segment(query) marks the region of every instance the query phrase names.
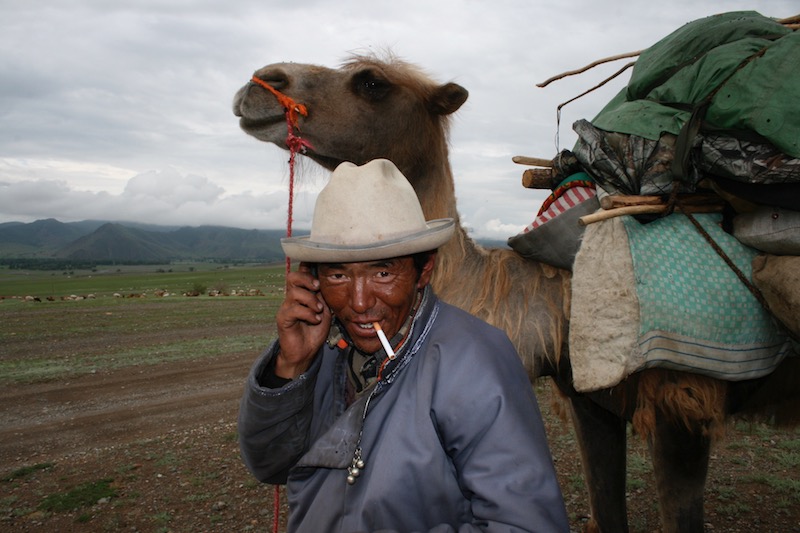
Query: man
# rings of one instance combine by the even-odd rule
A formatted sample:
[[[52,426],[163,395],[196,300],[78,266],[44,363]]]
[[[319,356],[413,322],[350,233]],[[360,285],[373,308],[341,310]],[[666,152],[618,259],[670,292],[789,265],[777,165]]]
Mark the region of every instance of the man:
[[[450,239],[455,225],[451,218],[426,222],[413,188],[391,161],[376,160],[360,167],[344,162],[335,171],[317,199],[310,236],[282,240],[285,253],[301,263],[297,271],[287,275],[287,294],[276,316],[278,338],[256,362],[248,378],[239,416],[240,446],[245,463],[259,480],[274,483],[288,482],[289,531],[316,533],[343,532],[568,531],[566,515],[536,400],[517,353],[504,333],[467,313],[438,300],[429,286],[437,248]]]

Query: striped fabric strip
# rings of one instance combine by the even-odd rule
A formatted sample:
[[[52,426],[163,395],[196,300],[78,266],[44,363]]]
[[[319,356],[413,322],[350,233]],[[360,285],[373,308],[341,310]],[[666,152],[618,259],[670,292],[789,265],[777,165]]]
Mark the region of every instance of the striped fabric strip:
[[[545,223],[579,204],[596,196],[596,189],[589,187],[572,187],[568,189],[559,197],[543,212],[536,217],[534,221],[523,230],[523,233],[530,231]]]
[[[772,372],[792,350],[788,339],[781,339],[776,341],[737,345],[726,344],[683,336],[671,331],[650,331],[640,339],[639,348],[644,358],[642,368],[657,367],[691,371],[721,379],[736,381],[761,377]]]

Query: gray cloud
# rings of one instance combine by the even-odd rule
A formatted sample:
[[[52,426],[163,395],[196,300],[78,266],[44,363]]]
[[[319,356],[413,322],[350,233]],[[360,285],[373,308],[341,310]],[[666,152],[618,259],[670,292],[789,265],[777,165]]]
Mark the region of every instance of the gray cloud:
[[[663,4],[632,1],[606,2],[579,0],[568,3],[502,0],[489,4],[473,0],[436,2],[413,0],[402,4],[352,0],[293,3],[247,0],[225,3],[208,0],[107,2],[102,0],[44,1],[31,2],[0,1],[0,221],[30,221],[38,218],[135,220],[178,225],[222,224],[245,227],[284,227],[287,198],[287,154],[243,135],[230,111],[231,96],[258,66],[285,60],[336,66],[351,51],[389,48],[442,81],[454,80],[470,90],[470,98],[455,119],[450,145],[462,220],[479,236],[506,238],[529,223],[547,193],[521,189],[522,168],[511,163],[512,155],[552,156],[575,141],[569,125],[578,118],[590,118],[624,83],[624,78],[563,109],[561,128],[556,128],[556,106],[601,80],[620,66],[612,64],[539,90],[534,85],[555,74],[584,65],[601,57],[644,48],[690,20],[725,10],[754,9],[771,16],[790,16],[797,10],[793,1],[731,1],[717,7],[687,0]],[[297,216],[300,225],[309,221],[315,192],[324,181],[324,174],[307,162],[300,170]]]

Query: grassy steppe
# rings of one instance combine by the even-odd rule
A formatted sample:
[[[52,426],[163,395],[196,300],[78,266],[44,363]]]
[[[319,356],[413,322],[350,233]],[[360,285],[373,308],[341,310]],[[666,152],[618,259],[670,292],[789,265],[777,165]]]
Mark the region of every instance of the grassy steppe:
[[[266,265],[224,266],[204,264],[120,267],[110,271],[78,271],[65,274],[60,272],[0,270],[0,369],[0,383],[38,381],[132,365],[151,364],[182,359],[200,359],[229,352],[256,351],[264,346],[274,331],[273,316],[283,296],[284,265]],[[255,291],[258,296],[207,296],[212,289],[227,294]],[[195,298],[182,295],[196,289],[203,293]]]
[[[58,298],[71,295],[85,296],[92,293],[97,297],[106,296],[136,294],[161,290],[174,294],[182,294],[202,285],[208,289],[244,290],[251,288],[268,288],[282,285],[285,265],[224,265],[208,263],[178,263],[165,265],[122,265],[111,267],[99,267],[94,270],[60,271],[12,270],[0,267],[0,298],[33,296],[44,299],[48,296]]]

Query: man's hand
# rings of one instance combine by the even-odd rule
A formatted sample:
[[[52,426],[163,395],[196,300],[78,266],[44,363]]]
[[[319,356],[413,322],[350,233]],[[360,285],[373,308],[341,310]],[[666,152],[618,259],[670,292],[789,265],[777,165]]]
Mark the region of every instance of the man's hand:
[[[275,373],[278,377],[294,379],[308,369],[317,353],[327,338],[332,320],[332,313],[319,291],[319,281],[312,275],[311,268],[305,263],[301,263],[297,271],[288,274],[286,280],[286,296],[276,315],[276,319],[280,348],[276,361]]]

